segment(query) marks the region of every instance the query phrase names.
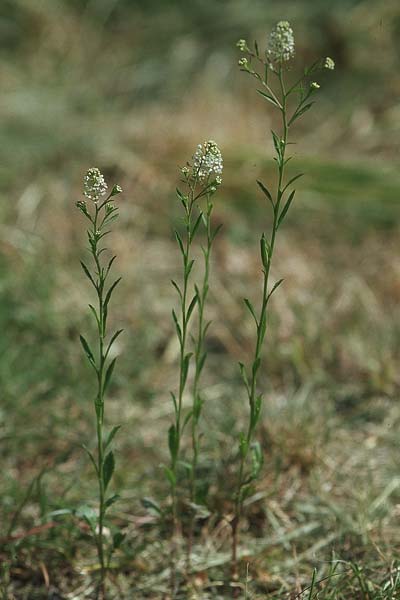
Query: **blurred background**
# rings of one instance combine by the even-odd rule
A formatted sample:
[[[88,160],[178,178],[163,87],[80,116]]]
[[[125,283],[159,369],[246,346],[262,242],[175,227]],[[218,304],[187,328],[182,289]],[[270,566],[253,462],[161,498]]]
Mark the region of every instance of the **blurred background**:
[[[85,585],[88,540],[68,519],[57,521],[53,511],[95,501],[96,488],[80,444],[94,441],[91,372],[82,359],[78,333],[93,331],[86,304],[93,298],[78,264],[85,252],[85,225],[74,204],[81,196],[83,174],[91,166],[99,166],[110,185],[119,183],[125,192],[118,199],[121,217],[108,244],[118,256],[116,271],[124,277],[113,302],[113,325],[126,329],[117,347],[120,357],[107,410],[110,424],[125,423],[119,439],[116,485],[124,497],[118,517],[129,539],[119,559],[127,567],[120,593],[129,593],[132,569],[143,597],[161,598],[163,556],[158,527],[140,506],[140,497],[152,495],[163,504],[167,491],[158,467],[166,459],[166,432],[173,412],[168,391],[177,388],[177,349],[170,315],[175,299],[170,279],[179,277],[179,257],[172,231],[181,217],[175,193],[180,171],[200,141],[216,139],[224,156],[224,181],[216,200],[215,219],[224,226],[215,247],[211,281],[209,357],[204,383],[206,402],[203,475],[210,488],[209,504],[214,515],[230,515],[230,491],[217,487],[218,478],[234,478],[232,432],[240,431],[247,409],[236,364],[251,359],[253,329],[241,298],[259,299],[258,238],[270,226],[270,215],[254,181],[258,178],[273,184],[274,168],[269,130],[277,124],[273,110],[256,92],[253,80],[238,70],[237,39],[257,40],[264,50],[270,29],[281,19],[290,20],[297,41],[293,73],[320,57],[332,56],[337,69],[318,74],[318,103],[293,129],[293,173],[305,171],[278,245],[272,276],[286,279],[273,301],[264,373],[265,407],[260,435],[265,451],[264,477],[251,504],[245,528],[255,592],[288,590],[306,581],[314,565],[321,566],[334,549],[338,555],[367,561],[373,573],[398,552],[399,479],[400,291],[399,232],[400,220],[400,6],[397,0],[251,0],[157,0],[2,0],[0,8],[0,375],[1,527],[4,598],[45,598],[50,588],[66,594]],[[216,517],[204,525],[212,557],[222,556],[230,529]],[[224,558],[205,565],[202,585],[209,586],[224,564]],[[33,534],[28,532],[56,519],[56,525]]]

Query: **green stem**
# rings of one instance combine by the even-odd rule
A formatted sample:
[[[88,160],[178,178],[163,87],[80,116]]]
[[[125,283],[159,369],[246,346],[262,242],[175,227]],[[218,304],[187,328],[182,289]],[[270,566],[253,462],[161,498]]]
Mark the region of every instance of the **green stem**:
[[[281,201],[285,167],[285,155],[288,138],[287,111],[287,98],[283,78],[282,67],[280,67],[278,74],[281,96],[282,135],[281,144],[281,152],[277,159],[278,169],[278,177],[276,199],[274,204],[272,232],[269,242],[269,249],[267,265],[264,270],[264,277],[261,309],[257,325],[257,336],[251,372],[250,384],[247,389],[250,409],[250,418],[244,446],[240,453],[240,461],[238,479],[235,497],[234,516],[232,524],[232,574],[234,579],[238,578],[237,563],[238,531],[243,507],[243,488],[245,484],[245,467],[256,424],[256,420],[252,418],[256,411],[257,378],[263,342],[265,337],[265,326],[269,297],[269,279],[278,226],[278,221]]]
[[[210,200],[210,196],[208,193],[206,212],[204,215],[206,223],[207,246],[203,249],[204,259],[204,273],[201,287],[198,291],[198,328],[194,354],[195,364],[195,370],[193,386],[193,400],[191,426],[192,458],[190,474],[189,491],[191,504],[196,503],[196,480],[200,442],[198,427],[202,406],[199,394],[199,385],[202,369],[204,365],[205,355],[205,351],[204,344],[207,327],[204,323],[205,307],[208,295],[209,284],[210,258],[213,241],[214,237],[211,228],[211,219],[213,206]],[[191,556],[193,541],[195,517],[195,513],[193,509],[190,518],[187,551],[187,560],[188,570],[191,566]]]

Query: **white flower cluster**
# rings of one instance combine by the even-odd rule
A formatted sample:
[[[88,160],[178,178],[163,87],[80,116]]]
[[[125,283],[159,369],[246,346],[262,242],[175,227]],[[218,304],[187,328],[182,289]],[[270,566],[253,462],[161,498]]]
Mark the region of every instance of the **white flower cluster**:
[[[84,195],[89,199],[96,203],[101,197],[105,195],[108,187],[105,181],[104,177],[98,168],[93,167],[89,169],[84,177]]]
[[[198,145],[195,153],[193,157],[193,171],[201,183],[202,183],[211,176],[215,176],[215,183],[220,184],[222,180],[221,177],[223,169],[223,161],[221,152],[216,142],[211,140]]]
[[[289,22],[285,21],[279,21],[270,35],[267,52],[268,57],[273,61],[288,61],[294,56],[295,48],[294,37],[292,28],[290,26]]]
[[[335,67],[335,63],[332,58],[328,57],[326,57],[324,62],[324,66],[325,68],[330,70],[334,70]]]

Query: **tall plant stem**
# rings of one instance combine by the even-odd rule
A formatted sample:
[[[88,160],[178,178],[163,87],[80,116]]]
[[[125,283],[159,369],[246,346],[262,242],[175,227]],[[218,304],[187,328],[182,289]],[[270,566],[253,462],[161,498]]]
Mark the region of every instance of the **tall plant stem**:
[[[191,426],[192,459],[191,463],[189,490],[191,508],[189,527],[187,549],[187,569],[191,570],[191,559],[195,522],[196,487],[198,460],[200,448],[200,436],[198,430],[198,425],[201,414],[203,402],[200,395],[199,386],[202,370],[204,366],[206,355],[204,345],[208,324],[205,324],[205,307],[208,295],[209,287],[210,257],[213,243],[217,230],[214,235],[211,228],[211,221],[213,206],[210,200],[210,196],[208,193],[206,211],[203,216],[205,223],[207,240],[206,241],[206,246],[202,248],[204,259],[204,269],[203,280],[200,288],[196,287],[198,314],[197,336],[195,340],[195,349],[194,354],[195,370],[192,393],[193,399]]]
[[[239,471],[235,496],[234,513],[232,524],[232,577],[235,582],[238,578],[238,541],[240,522],[243,506],[243,488],[246,484],[245,469],[258,416],[259,407],[257,407],[257,378],[266,330],[267,310],[270,296],[269,289],[269,279],[271,266],[275,245],[276,235],[279,224],[280,205],[283,194],[283,185],[285,165],[285,155],[288,138],[287,109],[287,98],[283,78],[282,67],[280,67],[278,73],[281,96],[280,103],[280,109],[282,120],[282,135],[277,158],[278,172],[276,198],[273,204],[273,222],[271,234],[268,246],[268,258],[263,271],[263,288],[261,309],[257,320],[256,341],[250,378],[247,388],[250,412],[250,417],[246,437],[241,441]],[[263,237],[260,243],[263,244]]]

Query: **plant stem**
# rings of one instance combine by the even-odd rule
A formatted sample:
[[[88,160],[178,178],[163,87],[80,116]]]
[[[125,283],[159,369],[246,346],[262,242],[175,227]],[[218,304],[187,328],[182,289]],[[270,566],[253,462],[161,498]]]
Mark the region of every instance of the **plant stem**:
[[[282,67],[280,67],[278,73],[281,96],[280,103],[280,109],[282,120],[282,136],[280,144],[280,152],[277,157],[278,173],[277,189],[273,212],[273,222],[271,235],[268,246],[268,259],[263,271],[264,275],[261,311],[257,323],[257,332],[256,341],[249,385],[246,386],[247,390],[250,410],[250,418],[247,433],[244,442],[241,446],[239,472],[235,497],[234,516],[232,523],[232,577],[235,582],[238,578],[238,559],[237,555],[238,545],[238,534],[243,507],[243,488],[246,484],[245,473],[245,467],[258,418],[257,413],[258,409],[256,405],[257,399],[257,377],[261,359],[262,347],[265,337],[268,302],[270,297],[269,290],[269,279],[277,232],[280,206],[283,193],[283,185],[285,165],[285,153],[288,140],[287,109],[287,97],[284,85]]]
[[[202,406],[202,400],[199,393],[199,383],[206,356],[204,345],[208,324],[204,324],[205,309],[209,288],[210,257],[213,242],[215,237],[211,229],[211,219],[213,206],[210,200],[210,195],[207,193],[207,201],[206,212],[204,213],[207,241],[206,247],[202,248],[204,257],[204,272],[201,288],[196,288],[198,312],[198,327],[194,353],[195,370],[192,393],[193,399],[191,426],[192,460],[191,464],[189,490],[191,505],[195,504],[197,499],[196,492],[196,480],[198,461],[200,446],[200,436],[198,430],[198,425],[201,414]],[[187,567],[189,571],[191,567],[191,557],[193,542],[195,519],[195,509],[193,505],[192,508],[189,526],[187,550]]]

